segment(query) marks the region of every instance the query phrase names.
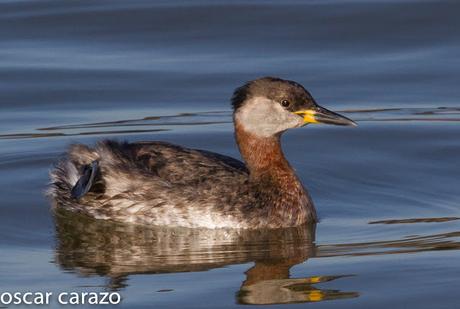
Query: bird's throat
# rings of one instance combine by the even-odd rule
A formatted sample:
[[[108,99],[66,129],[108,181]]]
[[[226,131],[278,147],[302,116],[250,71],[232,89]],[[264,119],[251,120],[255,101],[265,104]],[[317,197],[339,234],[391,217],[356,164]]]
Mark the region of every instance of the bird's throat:
[[[281,177],[293,176],[295,180],[297,179],[293,170],[286,159],[282,151],[280,141],[280,136],[276,135],[267,137],[257,135],[247,131],[240,124],[236,123],[235,126],[235,131],[236,139],[239,149],[248,169],[249,169],[251,178],[271,178],[275,181]]]
[[[253,133],[247,131],[237,122],[235,122],[235,133],[240,152],[244,160],[249,171],[249,184],[254,192],[256,192],[257,204],[262,208],[267,210],[267,219],[274,226],[289,226],[298,225],[307,222],[317,222],[316,213],[313,204],[307,192],[282,152],[279,135],[267,137],[259,136]]]

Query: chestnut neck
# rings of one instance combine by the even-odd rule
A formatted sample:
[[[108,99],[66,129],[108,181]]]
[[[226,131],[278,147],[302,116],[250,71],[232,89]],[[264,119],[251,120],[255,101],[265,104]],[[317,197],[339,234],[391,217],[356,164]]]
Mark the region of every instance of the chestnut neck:
[[[249,170],[251,179],[264,177],[268,176],[272,179],[283,178],[287,176],[293,177],[292,180],[298,180],[292,168],[286,159],[282,151],[280,141],[280,134],[266,137],[257,135],[247,131],[243,127],[240,123],[235,122],[235,136],[241,154]]]

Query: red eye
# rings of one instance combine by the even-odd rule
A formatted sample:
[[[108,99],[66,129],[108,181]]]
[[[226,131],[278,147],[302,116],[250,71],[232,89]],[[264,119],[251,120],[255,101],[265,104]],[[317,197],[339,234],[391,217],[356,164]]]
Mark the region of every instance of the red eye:
[[[283,100],[282,99],[281,104],[283,107],[288,107],[290,104],[291,103],[287,100]]]

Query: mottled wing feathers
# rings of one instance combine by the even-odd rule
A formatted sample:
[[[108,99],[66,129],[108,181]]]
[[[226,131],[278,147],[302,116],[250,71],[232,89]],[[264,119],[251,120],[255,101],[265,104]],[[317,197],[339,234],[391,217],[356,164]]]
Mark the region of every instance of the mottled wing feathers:
[[[60,162],[51,174],[53,185],[51,195],[55,195],[62,199],[69,198],[80,199],[95,190],[96,184],[104,184],[96,189],[97,196],[104,198],[109,198],[122,192],[126,195],[133,195],[163,196],[172,189],[185,190],[192,187],[195,191],[193,195],[197,199],[201,192],[204,196],[199,198],[205,198],[210,188],[226,190],[225,186],[217,185],[226,183],[238,185],[247,180],[248,172],[244,164],[238,160],[222,155],[206,151],[190,149],[163,142],[148,142],[130,143],[111,141],[101,141],[93,148],[78,144],[71,146],[65,159]],[[202,187],[203,193],[197,188]]]
[[[243,163],[230,157],[207,151],[190,149],[167,143],[159,142],[142,142],[140,143],[131,144],[134,149],[133,152],[137,158],[135,160],[138,167],[148,171],[164,180],[176,185],[194,185],[198,183],[222,181],[226,178],[242,177],[247,178],[248,172]]]

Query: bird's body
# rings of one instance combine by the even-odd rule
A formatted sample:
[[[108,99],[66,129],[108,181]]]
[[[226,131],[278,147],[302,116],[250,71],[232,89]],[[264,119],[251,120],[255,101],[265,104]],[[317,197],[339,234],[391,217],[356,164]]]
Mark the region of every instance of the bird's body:
[[[279,187],[267,176],[264,180],[263,184],[251,181],[248,170],[243,163],[235,159],[214,153],[186,148],[162,142],[128,143],[120,143],[112,141],[101,141],[92,149],[82,145],[74,145],[69,150],[68,159],[61,162],[53,173],[55,185],[55,198],[58,205],[87,214],[96,218],[144,224],[191,227],[222,228],[248,228],[294,226],[316,218],[314,213],[306,214],[310,201],[302,186],[293,173],[283,177],[292,177],[293,184],[298,191],[296,195],[290,194],[277,203],[279,192],[266,189]],[[96,179],[93,190],[77,200],[71,196],[70,192],[80,176],[82,169],[93,161],[99,162],[100,174]]]
[[[304,118],[291,111],[285,115],[276,115],[272,123],[258,128],[259,117],[266,118],[265,109],[272,113],[284,113],[284,109],[260,100],[256,88],[249,83],[235,92],[233,99],[235,110],[234,116],[236,140],[245,163],[223,155],[206,151],[190,149],[162,142],[123,143],[112,141],[101,141],[93,148],[82,145],[71,146],[65,159],[59,162],[51,174],[53,184],[50,191],[56,206],[84,213],[95,218],[152,225],[216,228],[274,228],[294,226],[317,220],[315,208],[307,192],[283,155],[280,144],[281,133],[289,127],[304,126]],[[277,79],[265,79],[265,82],[292,88],[302,94],[307,93],[300,85]]]

